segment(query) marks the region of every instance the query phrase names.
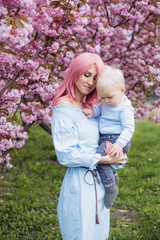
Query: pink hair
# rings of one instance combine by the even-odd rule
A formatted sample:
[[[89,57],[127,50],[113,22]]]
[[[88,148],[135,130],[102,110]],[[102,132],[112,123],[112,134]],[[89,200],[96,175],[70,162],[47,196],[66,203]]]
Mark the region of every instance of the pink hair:
[[[76,101],[76,98],[74,90],[75,83],[79,78],[82,75],[86,72],[91,68],[93,64],[95,64],[97,68],[97,80],[104,67],[104,64],[101,58],[96,54],[87,52],[79,55],[73,60],[69,66],[66,77],[65,78],[61,85],[58,87],[56,96],[55,97],[53,100],[53,106],[55,105],[58,99],[64,96],[67,96],[70,100],[71,102]],[[86,96],[85,100],[85,104],[87,107],[91,107],[98,102],[99,99],[98,94],[95,88],[91,93]]]

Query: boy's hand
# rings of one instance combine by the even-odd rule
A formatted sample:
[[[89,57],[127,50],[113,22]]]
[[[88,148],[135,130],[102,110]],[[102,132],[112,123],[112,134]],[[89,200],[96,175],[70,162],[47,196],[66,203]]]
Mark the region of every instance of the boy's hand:
[[[107,141],[106,142],[106,147],[105,151],[108,156],[109,154],[109,153],[113,151],[113,144],[111,142]]]
[[[94,112],[92,109],[85,108],[84,107],[83,112],[88,118],[91,118],[93,116]]]
[[[107,147],[106,151],[107,155],[120,157],[121,156],[123,155],[123,148],[117,143],[111,144],[113,143],[106,142],[106,149]]]

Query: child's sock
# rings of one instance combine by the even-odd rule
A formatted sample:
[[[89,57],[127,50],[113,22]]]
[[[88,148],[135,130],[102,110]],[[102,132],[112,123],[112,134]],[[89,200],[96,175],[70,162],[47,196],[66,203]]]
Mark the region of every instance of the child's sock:
[[[114,182],[114,184],[108,187],[105,186],[105,192],[104,203],[107,209],[113,206],[115,200],[118,194],[118,189],[115,184]]]
[[[119,182],[119,178],[117,172],[115,176],[114,174],[115,180],[115,181],[116,186]]]

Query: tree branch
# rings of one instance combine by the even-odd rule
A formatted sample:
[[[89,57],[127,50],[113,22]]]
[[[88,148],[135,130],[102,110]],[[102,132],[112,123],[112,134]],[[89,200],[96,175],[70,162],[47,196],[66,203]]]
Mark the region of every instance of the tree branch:
[[[20,106],[25,96],[25,93],[22,97],[21,95],[21,99],[17,107],[15,113],[14,111],[14,115],[15,117],[17,112],[18,110],[18,109]]]
[[[106,16],[108,20],[109,25],[110,23],[109,12],[108,11],[105,0],[103,0],[104,5],[106,12]]]
[[[48,125],[43,122],[39,125],[43,130],[44,130],[51,135],[51,129]]]
[[[138,85],[140,81],[138,81],[131,87],[133,88],[130,88],[126,93],[126,97],[128,95],[131,90],[135,90],[133,89]]]
[[[2,167],[2,169],[0,173],[0,178],[3,176],[6,170],[7,166],[7,161],[4,161]]]
[[[98,31],[98,28],[96,28],[96,30],[92,40],[94,42],[95,39]]]
[[[12,78],[8,83],[0,92],[0,97],[5,91],[5,90],[9,88],[16,80],[19,76],[20,74],[18,70],[17,69]],[[23,70],[22,70],[23,72],[25,71]]]

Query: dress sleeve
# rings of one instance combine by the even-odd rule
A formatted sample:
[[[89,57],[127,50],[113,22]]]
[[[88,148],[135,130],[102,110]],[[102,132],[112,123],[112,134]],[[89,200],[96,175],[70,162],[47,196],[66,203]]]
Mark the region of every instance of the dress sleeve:
[[[100,160],[101,155],[99,154],[91,154],[86,152],[82,149],[80,147],[78,144],[78,134],[75,125],[72,121],[68,121],[60,119],[54,119],[51,124],[53,141],[55,149],[56,154],[59,162],[63,165],[69,167],[86,167],[90,169],[91,170],[96,167],[97,162]]]

